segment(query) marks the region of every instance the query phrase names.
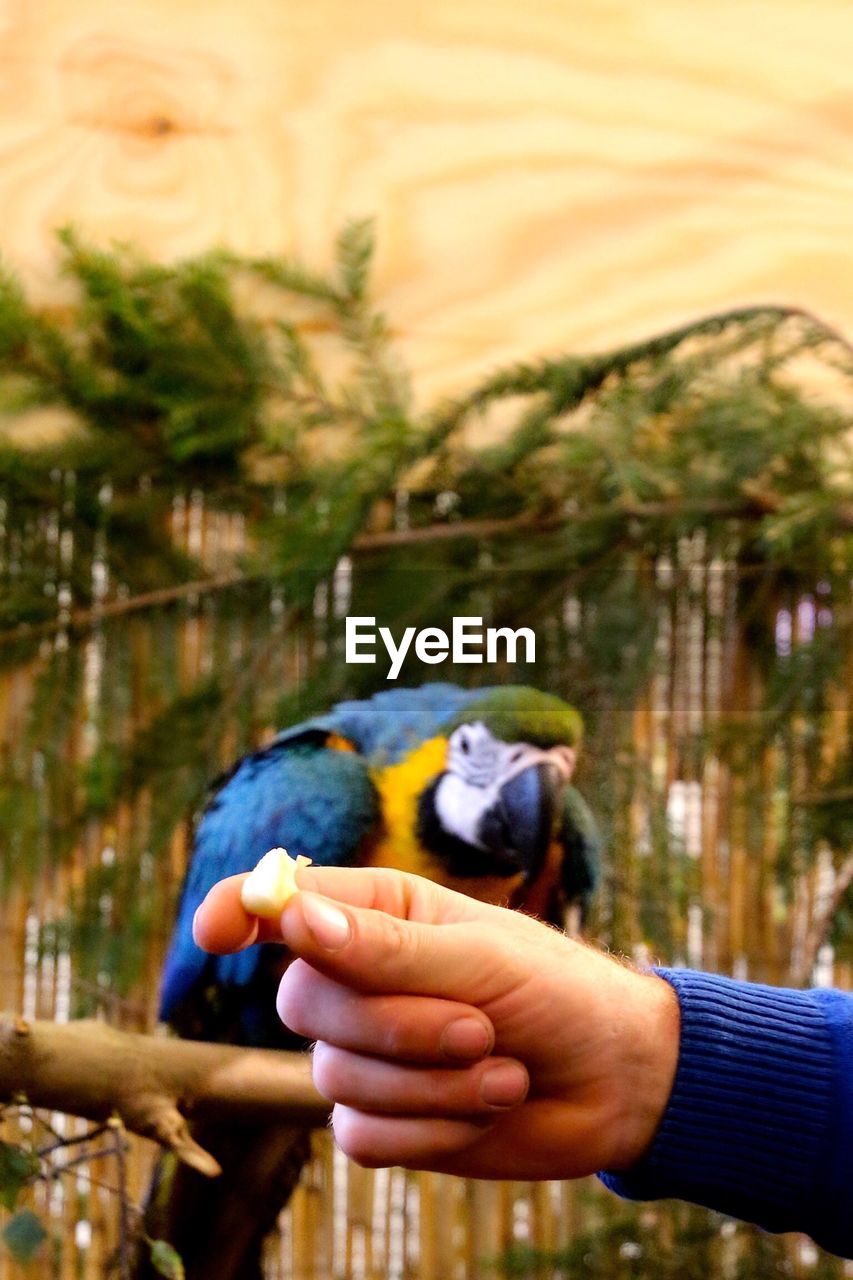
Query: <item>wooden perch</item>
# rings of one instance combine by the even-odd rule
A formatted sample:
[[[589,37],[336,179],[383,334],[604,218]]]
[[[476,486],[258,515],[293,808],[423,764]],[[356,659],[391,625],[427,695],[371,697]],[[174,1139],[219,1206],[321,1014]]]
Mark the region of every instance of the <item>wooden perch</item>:
[[[296,1053],[249,1049],[124,1032],[90,1019],[67,1023],[29,1021],[9,1013],[0,1015],[0,1098],[10,1100],[24,1096],[31,1105],[60,1111],[98,1121],[117,1115],[128,1129],[172,1149],[181,1160],[210,1177],[222,1172],[216,1160],[192,1139],[186,1118],[222,1117],[318,1127],[327,1123],[330,1104],[314,1089],[307,1056]]]

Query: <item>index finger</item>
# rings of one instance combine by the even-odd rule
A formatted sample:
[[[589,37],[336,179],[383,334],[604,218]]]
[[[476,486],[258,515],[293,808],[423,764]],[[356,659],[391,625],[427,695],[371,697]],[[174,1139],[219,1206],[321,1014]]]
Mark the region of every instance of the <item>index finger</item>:
[[[249,873],[230,876],[214,884],[197,910],[193,919],[192,932],[195,943],[204,950],[216,954],[227,954],[241,950],[259,940],[259,919],[246,912],[241,899],[242,886]]]
[[[387,868],[300,866],[296,873],[298,886],[352,906],[379,910],[401,919],[422,923],[446,923],[481,920],[496,909],[417,876]],[[283,942],[280,921],[260,919],[246,912],[241,900],[241,891],[248,872],[226,878],[213,886],[198,909],[193,924],[193,937],[199,947],[216,955],[238,951],[256,942]]]
[[[468,918],[420,919],[342,903],[315,892],[303,892],[290,899],[282,915],[282,933],[291,950],[314,969],[353,990],[366,993],[424,995],[476,1005],[494,998],[517,981],[517,935],[527,933],[523,916],[469,900]],[[428,900],[433,889],[440,904],[447,891],[423,881]]]

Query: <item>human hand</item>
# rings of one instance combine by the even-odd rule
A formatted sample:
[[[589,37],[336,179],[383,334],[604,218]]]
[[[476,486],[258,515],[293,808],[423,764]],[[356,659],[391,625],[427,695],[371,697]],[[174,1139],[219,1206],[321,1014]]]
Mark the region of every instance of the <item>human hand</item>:
[[[529,917],[465,897],[420,878],[388,869],[311,867],[299,870],[300,892],[285,906],[280,922],[256,921],[240,905],[241,875],[218,883],[198,910],[193,932],[200,947],[223,954],[258,940],[283,941],[298,956],[282,978],[277,1010],[289,1028],[314,1041],[314,1083],[333,1103],[334,1134],[343,1151],[364,1166],[401,1165],[483,1178],[574,1178],[605,1169],[624,1170],[640,1159],[652,1141],[670,1094],[678,1052],[679,1016],[676,995],[663,979],[635,971]]]

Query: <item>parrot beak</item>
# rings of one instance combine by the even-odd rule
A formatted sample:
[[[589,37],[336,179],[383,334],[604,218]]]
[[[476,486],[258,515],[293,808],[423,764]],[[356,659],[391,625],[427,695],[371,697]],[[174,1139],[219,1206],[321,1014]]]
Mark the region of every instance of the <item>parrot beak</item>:
[[[515,855],[526,882],[531,881],[540,871],[553,834],[566,776],[554,763],[540,761],[516,773],[500,787],[496,803],[483,813],[477,839],[488,849],[505,854]]]

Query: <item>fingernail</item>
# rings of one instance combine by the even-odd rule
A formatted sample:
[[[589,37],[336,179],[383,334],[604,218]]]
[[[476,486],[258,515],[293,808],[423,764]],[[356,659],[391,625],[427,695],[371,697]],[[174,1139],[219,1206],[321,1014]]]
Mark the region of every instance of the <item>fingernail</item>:
[[[506,1108],[514,1106],[521,1102],[527,1094],[528,1086],[528,1075],[522,1066],[512,1063],[503,1063],[487,1071],[481,1080],[481,1098],[485,1104],[498,1108]]]
[[[444,1056],[469,1060],[480,1058],[488,1052],[491,1046],[491,1036],[486,1026],[474,1017],[461,1017],[446,1026],[440,1037],[440,1048]]]
[[[350,939],[350,922],[344,912],[327,900],[311,893],[302,893],[301,898],[304,917],[309,930],[317,943],[325,949],[334,951],[342,948]]]

